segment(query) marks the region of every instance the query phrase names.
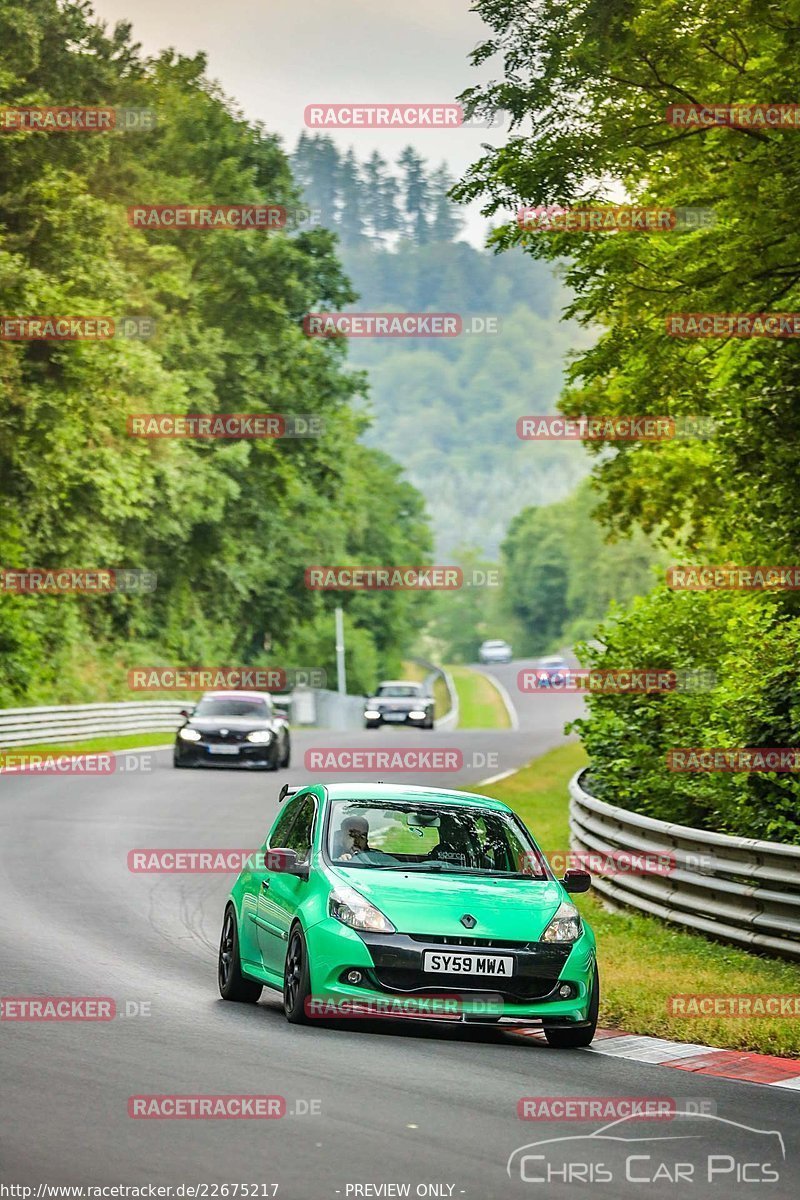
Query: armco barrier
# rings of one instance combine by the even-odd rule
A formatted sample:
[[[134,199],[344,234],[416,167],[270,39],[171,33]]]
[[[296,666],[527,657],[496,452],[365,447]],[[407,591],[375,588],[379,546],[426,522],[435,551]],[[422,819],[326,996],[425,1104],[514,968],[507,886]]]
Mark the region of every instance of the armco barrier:
[[[119,735],[139,733],[175,731],[182,722],[181,709],[191,708],[191,702],[178,701],[142,701],[10,709],[0,711],[0,749],[15,746],[85,741],[109,734]]]
[[[664,874],[616,874],[612,879],[593,874],[593,888],[612,905],[627,906],[714,937],[793,958],[800,958],[800,847],[703,831],[637,814],[594,798],[581,785],[586,772],[580,770],[569,783],[571,849],[605,855],[617,850],[653,853],[672,852],[675,868]]]
[[[416,658],[412,660],[427,669],[429,673],[426,677],[424,683],[427,694],[434,695],[434,687],[437,677],[442,677],[448,693],[449,701],[449,708],[445,715],[435,720],[435,729],[444,731],[457,728],[459,720],[459,702],[457,692],[450,674],[442,668],[424,659]]]
[[[174,732],[183,722],[182,710],[191,710],[194,702],[186,699],[170,701],[158,700],[10,709],[0,711],[0,749],[17,746],[62,743],[75,743],[110,735]],[[286,707],[286,697],[278,697],[275,702],[278,706]]]

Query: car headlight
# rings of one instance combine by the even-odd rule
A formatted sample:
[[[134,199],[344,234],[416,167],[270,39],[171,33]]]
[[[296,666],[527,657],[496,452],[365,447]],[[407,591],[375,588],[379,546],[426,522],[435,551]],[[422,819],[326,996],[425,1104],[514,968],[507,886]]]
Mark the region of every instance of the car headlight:
[[[186,741],[193,742],[197,742],[201,740],[201,736],[200,732],[193,728],[189,727],[185,727],[179,730],[179,738]]]
[[[412,719],[424,719],[427,713],[423,710],[413,710],[409,712],[409,717]]]
[[[267,744],[273,739],[273,733],[269,730],[256,730],[247,734],[246,739],[248,742],[260,744]]]
[[[353,889],[345,885],[338,885],[329,897],[329,914],[350,928],[366,931],[384,933],[396,933],[395,927],[384,914]]]
[[[367,709],[364,713],[364,717],[368,719],[372,719],[379,718],[381,714],[380,710],[374,709]]]
[[[568,902],[562,902],[542,935],[541,940],[550,943],[567,943],[577,941],[583,931],[581,919],[576,907]]]

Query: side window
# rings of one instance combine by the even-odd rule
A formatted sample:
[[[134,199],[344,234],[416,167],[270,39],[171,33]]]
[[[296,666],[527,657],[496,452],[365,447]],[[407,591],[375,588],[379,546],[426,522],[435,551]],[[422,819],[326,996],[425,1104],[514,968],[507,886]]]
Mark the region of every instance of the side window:
[[[299,861],[303,861],[307,858],[310,851],[313,833],[313,828],[316,806],[314,797],[310,795],[303,799],[297,818],[288,834],[288,838],[283,844],[285,848],[295,850]]]
[[[268,847],[289,848],[290,844],[289,840],[290,830],[302,804],[302,799],[296,802],[291,800],[284,810],[269,836],[267,843]]]

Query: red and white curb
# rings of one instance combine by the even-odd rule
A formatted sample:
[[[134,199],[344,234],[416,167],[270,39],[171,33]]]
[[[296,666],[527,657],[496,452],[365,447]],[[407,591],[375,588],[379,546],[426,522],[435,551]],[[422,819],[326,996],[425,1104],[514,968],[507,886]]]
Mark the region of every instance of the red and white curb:
[[[598,1029],[593,1043],[588,1052],[670,1067],[700,1075],[709,1075],[735,1079],[800,1091],[800,1060],[743,1051],[728,1050],[700,1044],[678,1042],[652,1037],[626,1034],[618,1030]],[[544,1041],[544,1034],[537,1030],[519,1030],[514,1033]]]

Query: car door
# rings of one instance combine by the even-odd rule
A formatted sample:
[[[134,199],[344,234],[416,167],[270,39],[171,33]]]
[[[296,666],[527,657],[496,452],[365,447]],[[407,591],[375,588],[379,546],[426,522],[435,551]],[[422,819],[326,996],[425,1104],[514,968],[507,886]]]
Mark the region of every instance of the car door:
[[[262,880],[259,899],[258,937],[265,969],[282,977],[283,973],[289,930],[297,908],[308,886],[306,881],[282,872],[266,872]],[[316,799],[311,793],[296,798],[292,805],[291,823],[279,822],[270,836],[267,848],[284,848],[296,850],[299,863],[309,860],[317,808]]]
[[[265,967],[274,956],[272,942],[281,933],[277,924],[277,914],[270,892],[275,874],[264,870],[263,852],[259,866],[259,884],[255,902],[253,917],[260,959]],[[264,848],[286,846],[290,835],[291,828],[302,804],[302,797],[295,797],[288,802],[268,835]]]

